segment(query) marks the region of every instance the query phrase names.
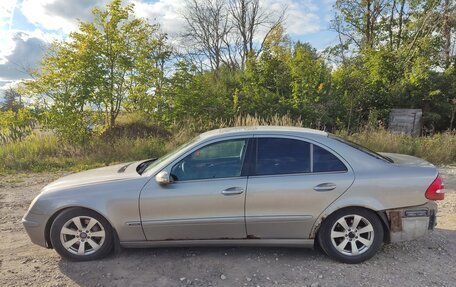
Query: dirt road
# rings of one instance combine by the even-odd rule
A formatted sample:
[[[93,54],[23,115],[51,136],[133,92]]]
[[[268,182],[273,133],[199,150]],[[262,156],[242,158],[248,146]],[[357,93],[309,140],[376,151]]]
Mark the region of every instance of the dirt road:
[[[288,248],[174,248],[123,250],[120,254],[101,261],[76,263],[64,261],[52,250],[45,249],[32,244],[24,231],[20,221],[31,201],[44,185],[61,176],[61,174],[23,174],[0,176],[0,286],[159,286],[368,286],[456,286],[456,167],[440,169],[446,182],[447,193],[445,201],[439,203],[438,228],[428,237],[416,241],[397,244],[384,245],[381,251],[372,259],[359,265],[350,265],[334,262],[321,253],[310,249]]]

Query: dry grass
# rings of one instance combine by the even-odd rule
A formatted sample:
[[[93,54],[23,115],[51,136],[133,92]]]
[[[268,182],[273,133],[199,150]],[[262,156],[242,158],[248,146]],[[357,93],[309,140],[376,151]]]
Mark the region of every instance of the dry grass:
[[[336,133],[345,138],[367,147],[373,150],[381,152],[387,152],[407,154],[423,158],[435,164],[452,164],[456,163],[456,135],[449,133],[442,133],[427,137],[413,137],[403,134],[393,134],[384,129],[378,129],[374,130],[364,130],[357,133],[349,134],[343,131]]]
[[[19,142],[11,142],[0,146],[0,172],[23,171],[33,171],[37,172],[44,171],[67,170],[83,170],[95,167],[102,166],[119,162],[124,162],[160,156],[165,152],[163,142],[154,138],[139,138],[135,139],[125,138],[121,138],[117,139],[113,142],[107,142],[100,139],[94,139],[90,144],[83,146],[74,145],[69,143],[60,142],[54,135],[38,135],[34,134]]]
[[[81,170],[121,162],[157,157],[175,148],[200,133],[211,129],[235,126],[251,126],[264,125],[287,126],[302,126],[302,121],[285,116],[277,116],[265,119],[251,116],[233,118],[235,119],[228,121],[218,121],[209,123],[202,121],[196,121],[188,120],[174,124],[170,131],[173,136],[169,138],[159,138],[155,137],[135,138],[119,137],[108,141],[98,138],[93,138],[89,144],[82,146],[60,142],[53,134],[32,135],[19,142],[12,142],[0,145],[0,172],[25,171],[74,170]],[[382,128],[376,129],[364,129],[359,132],[350,134],[344,131],[337,132],[338,135],[367,147],[375,151],[407,154],[423,158],[435,164],[456,164],[456,135],[448,133],[437,134],[431,137],[413,137],[401,134],[392,134]]]
[[[423,158],[435,164],[456,164],[456,135],[449,133],[436,134],[429,137],[414,137],[403,134],[393,134],[382,127],[376,128],[365,128],[355,133],[349,133],[345,131],[338,131],[336,134],[378,152],[387,152],[407,154]],[[208,124],[201,121],[187,121],[181,125],[176,125],[177,127],[173,139],[178,139],[177,142],[181,143],[201,132],[216,128],[220,128],[238,126],[258,126],[265,125],[302,127],[304,123],[299,119],[294,119],[288,116],[275,116],[268,118],[261,118],[247,115],[249,116],[237,117],[229,121],[219,121]]]

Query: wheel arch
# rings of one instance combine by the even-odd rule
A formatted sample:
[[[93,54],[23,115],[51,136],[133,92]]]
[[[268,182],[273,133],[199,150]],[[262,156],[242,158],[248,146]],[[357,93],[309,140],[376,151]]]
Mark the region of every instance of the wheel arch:
[[[63,212],[63,211],[74,208],[79,208],[88,210],[96,213],[105,219],[109,224],[113,232],[115,246],[119,245],[119,239],[117,231],[111,221],[103,214],[97,210],[88,207],[82,206],[75,205],[71,206],[66,206],[55,211],[49,218],[46,223],[44,233],[45,231],[45,241],[48,248],[53,248],[50,238],[50,231],[52,224],[57,216]]]
[[[309,238],[318,239],[320,228],[323,222],[330,216],[336,212],[346,209],[354,208],[358,208],[366,210],[371,212],[377,216],[381,221],[384,232],[383,231],[384,236],[383,241],[385,244],[390,242],[389,222],[385,211],[381,210],[381,211],[376,210],[372,208],[361,205],[350,205],[346,206],[340,207],[336,209],[331,209],[331,212],[324,211],[318,218],[314,224],[310,234]],[[318,244],[318,240],[315,240],[316,244]]]

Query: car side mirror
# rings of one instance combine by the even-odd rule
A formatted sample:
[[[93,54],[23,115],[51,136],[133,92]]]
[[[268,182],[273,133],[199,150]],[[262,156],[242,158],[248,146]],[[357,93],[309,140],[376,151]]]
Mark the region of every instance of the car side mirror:
[[[161,185],[165,185],[171,183],[172,181],[172,180],[169,173],[166,171],[160,171],[155,177],[156,182]]]

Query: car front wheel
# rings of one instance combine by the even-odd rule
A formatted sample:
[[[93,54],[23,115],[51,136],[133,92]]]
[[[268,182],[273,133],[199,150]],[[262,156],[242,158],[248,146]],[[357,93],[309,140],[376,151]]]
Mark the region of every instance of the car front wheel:
[[[342,262],[352,264],[359,263],[372,257],[379,249],[383,241],[383,237],[384,233],[382,223],[376,214],[367,210],[359,208],[347,208],[336,212],[330,215],[321,225],[319,236],[319,242],[323,250],[331,257]]]
[[[67,259],[78,261],[82,261],[98,259],[105,257],[113,248],[113,233],[110,225],[107,220],[94,211],[81,208],[71,208],[64,211],[57,216],[52,224],[50,232],[50,237],[52,245],[58,254]]]

